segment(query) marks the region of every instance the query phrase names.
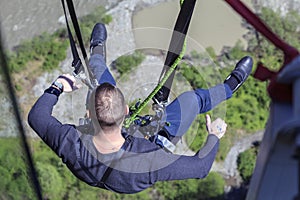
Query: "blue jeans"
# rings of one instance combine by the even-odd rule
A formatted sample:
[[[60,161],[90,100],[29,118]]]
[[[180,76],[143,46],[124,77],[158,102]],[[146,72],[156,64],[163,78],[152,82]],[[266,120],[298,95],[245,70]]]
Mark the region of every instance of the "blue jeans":
[[[167,132],[169,139],[173,139],[175,137],[180,137],[184,135],[198,114],[207,112],[223,101],[231,97],[232,95],[232,91],[227,84],[220,84],[208,89],[197,89],[193,91],[184,92],[168,105],[166,106],[164,120],[170,124],[164,128]],[[102,55],[96,54],[91,56],[89,64],[91,71],[95,76],[99,84],[106,82],[116,86],[116,83],[107,66]]]
[[[89,67],[91,71],[95,77],[98,82],[98,84],[107,83],[109,83],[115,86],[116,86],[116,83],[108,68],[102,55],[98,54],[92,54],[89,61]]]

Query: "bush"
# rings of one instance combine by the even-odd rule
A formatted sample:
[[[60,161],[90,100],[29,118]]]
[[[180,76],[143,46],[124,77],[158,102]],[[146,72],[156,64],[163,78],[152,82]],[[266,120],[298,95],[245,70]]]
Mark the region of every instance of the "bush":
[[[225,181],[222,177],[222,176],[217,173],[213,172],[210,172],[208,176],[205,179],[201,180],[198,186],[198,189],[197,194],[198,198],[196,199],[209,199],[211,200],[224,199],[224,193]]]
[[[51,71],[58,68],[59,63],[66,58],[66,51],[69,46],[69,42],[68,35],[66,29],[59,29],[53,34],[44,33],[39,36],[34,37],[32,40],[26,41],[15,47],[14,52],[8,54],[8,62],[9,68],[11,73],[19,73],[23,70],[30,70],[27,65],[29,61],[41,61],[42,63],[41,67],[42,71]],[[92,29],[97,22],[101,21],[99,22],[108,23],[113,19],[110,15],[106,15],[104,7],[98,7],[94,12],[90,14],[79,19],[81,30],[82,35],[84,42],[87,47],[89,44],[90,36]]]
[[[155,188],[163,199],[169,200],[178,199],[178,200],[183,199],[195,200],[214,199],[222,199],[224,192],[225,182],[221,175],[214,172],[210,172],[206,178],[200,180],[198,179],[191,179],[176,181],[160,182],[156,183]]]
[[[133,54],[129,55],[124,55],[118,58],[113,63],[113,67],[117,69],[120,75],[121,76],[122,76],[127,73],[134,69],[139,65],[140,65],[145,58],[145,55],[139,51],[135,51]]]
[[[45,163],[37,162],[36,164],[38,175],[44,198],[49,199],[61,199],[63,192],[65,192],[63,186],[65,185],[63,182],[62,177],[57,171],[55,166],[48,164],[50,163]]]
[[[10,72],[15,73],[19,73],[23,70],[30,70],[27,65],[29,61],[42,61],[41,69],[45,71],[49,71],[57,68],[60,61],[66,58],[66,50],[68,46],[68,41],[64,38],[57,38],[55,33],[53,36],[47,33],[42,34],[42,35],[35,37],[30,41],[24,42],[15,48],[15,54],[9,55],[8,61]]]
[[[33,186],[28,173],[27,163],[24,156],[23,151],[20,145],[20,140],[17,138],[0,138],[0,174],[1,180],[0,186],[1,198],[6,199],[34,199],[35,195],[33,190]]]
[[[246,150],[246,151],[239,154],[237,162],[238,166],[238,169],[242,178],[244,182],[249,183],[250,180],[254,170],[256,162],[257,150],[254,148],[253,148]]]

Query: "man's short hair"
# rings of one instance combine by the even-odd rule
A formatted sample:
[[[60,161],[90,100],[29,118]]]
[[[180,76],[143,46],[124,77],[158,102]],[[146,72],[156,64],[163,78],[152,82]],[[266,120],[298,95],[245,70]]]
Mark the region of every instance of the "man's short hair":
[[[116,87],[108,83],[103,83],[96,88],[95,95],[95,113],[99,124],[102,128],[107,127],[120,126],[124,119],[125,115],[126,105],[124,97],[121,91]]]

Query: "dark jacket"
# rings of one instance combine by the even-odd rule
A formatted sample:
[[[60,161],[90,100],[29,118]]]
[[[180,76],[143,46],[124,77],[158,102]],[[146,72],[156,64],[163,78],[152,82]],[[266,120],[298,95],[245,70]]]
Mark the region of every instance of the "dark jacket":
[[[179,180],[193,178],[204,178],[208,174],[213,162],[218,149],[219,141],[215,135],[209,135],[205,146],[193,156],[188,156],[172,154],[168,153],[155,144],[143,138],[134,137],[126,133],[122,133],[126,141],[118,152],[108,154],[102,154],[97,151],[92,141],[92,135],[82,134],[78,131],[74,125],[68,124],[63,124],[51,115],[53,108],[59,99],[55,94],[44,93],[38,100],[30,111],[28,118],[29,124],[33,129],[42,139],[63,161],[76,177],[90,185],[114,191],[120,193],[135,193],[143,190],[149,187],[158,181]]]

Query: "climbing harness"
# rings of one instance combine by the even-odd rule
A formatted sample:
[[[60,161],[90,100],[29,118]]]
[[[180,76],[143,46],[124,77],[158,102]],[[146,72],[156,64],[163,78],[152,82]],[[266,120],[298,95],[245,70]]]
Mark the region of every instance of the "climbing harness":
[[[157,85],[150,94],[146,97],[144,101],[139,100],[134,106],[131,106],[129,116],[125,119],[124,126],[123,126],[127,132],[134,133],[138,130],[146,138],[151,138],[155,137],[155,143],[159,145],[167,151],[170,152],[174,152],[175,146],[169,139],[164,136],[157,134],[165,126],[171,125],[163,119],[166,104],[167,106],[170,91],[177,67],[180,62],[185,54],[186,46],[186,36],[192,16],[196,1],[197,0],[181,0],[180,3],[181,8],[176,21],[171,39],[169,46],[168,52],[165,61],[164,66],[162,71]],[[140,116],[139,114],[151,100],[153,100],[152,108],[155,113],[154,115],[150,115]]]

